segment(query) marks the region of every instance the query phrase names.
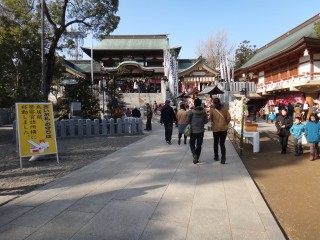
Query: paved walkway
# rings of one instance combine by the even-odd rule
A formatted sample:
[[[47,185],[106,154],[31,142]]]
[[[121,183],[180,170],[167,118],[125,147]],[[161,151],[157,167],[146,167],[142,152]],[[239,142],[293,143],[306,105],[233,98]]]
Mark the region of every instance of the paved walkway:
[[[227,164],[223,165],[212,160],[212,146],[213,142],[211,132],[206,132],[200,163],[194,166],[188,144],[177,145],[177,129],[174,129],[173,144],[169,146],[164,140],[164,130],[162,126],[154,124],[152,132],[148,132],[147,137],[105,157],[54,182],[10,202],[0,208],[0,240],[11,239],[55,239],[153,239],[255,239],[285,239],[277,224],[231,143],[227,140]]]

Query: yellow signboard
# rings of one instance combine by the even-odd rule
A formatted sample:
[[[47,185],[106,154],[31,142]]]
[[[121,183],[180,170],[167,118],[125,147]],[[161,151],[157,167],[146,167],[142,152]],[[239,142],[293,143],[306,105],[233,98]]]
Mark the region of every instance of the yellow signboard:
[[[17,123],[18,132],[19,146],[20,157],[24,157],[38,155],[57,154],[57,148],[55,130],[52,103],[16,103]]]

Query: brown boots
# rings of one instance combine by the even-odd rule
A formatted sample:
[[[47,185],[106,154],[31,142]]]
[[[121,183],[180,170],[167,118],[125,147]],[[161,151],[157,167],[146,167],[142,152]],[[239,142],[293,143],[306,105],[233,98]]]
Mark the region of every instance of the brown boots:
[[[316,160],[320,155],[319,147],[318,144],[312,144],[310,147],[310,153],[309,160],[312,161]]]

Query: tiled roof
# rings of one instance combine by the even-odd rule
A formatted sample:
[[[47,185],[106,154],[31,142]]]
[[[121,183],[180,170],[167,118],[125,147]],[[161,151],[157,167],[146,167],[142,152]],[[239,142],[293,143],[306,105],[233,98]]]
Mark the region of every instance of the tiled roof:
[[[90,73],[91,71],[91,60],[65,60],[64,63],[64,65],[76,72],[78,73],[82,73],[82,74],[86,73]],[[101,69],[100,63],[94,61],[93,64],[93,68],[94,72],[98,72],[102,70]]]
[[[99,42],[97,46],[93,47],[94,50],[161,50],[169,48],[168,40],[168,36],[165,34],[161,35],[113,35],[107,36]]]
[[[199,59],[179,59],[178,62],[178,68],[179,70],[183,70],[188,68],[194,65],[198,60]]]
[[[260,48],[257,52],[250,60],[240,67],[240,69],[247,68],[252,66],[278,54],[284,51],[304,37],[314,38],[318,38],[315,33],[314,28],[313,30],[314,23],[320,19],[319,15],[316,16],[303,23],[290,31],[289,31],[273,41]]]

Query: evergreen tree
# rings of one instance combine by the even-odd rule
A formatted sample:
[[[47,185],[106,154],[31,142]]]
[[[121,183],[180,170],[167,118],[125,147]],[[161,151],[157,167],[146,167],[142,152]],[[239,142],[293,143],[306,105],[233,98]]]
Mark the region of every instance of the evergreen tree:
[[[235,58],[236,62],[235,65],[235,69],[237,69],[239,68],[254,56],[257,50],[256,47],[256,45],[250,45],[250,41],[246,40],[245,40],[241,42],[239,46],[236,50],[235,53]]]

